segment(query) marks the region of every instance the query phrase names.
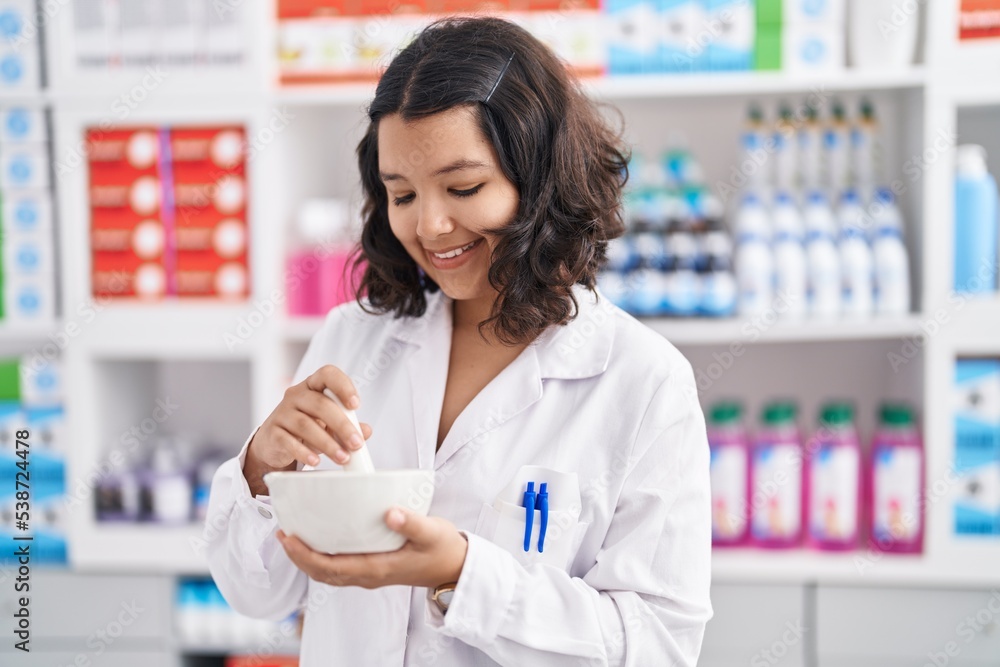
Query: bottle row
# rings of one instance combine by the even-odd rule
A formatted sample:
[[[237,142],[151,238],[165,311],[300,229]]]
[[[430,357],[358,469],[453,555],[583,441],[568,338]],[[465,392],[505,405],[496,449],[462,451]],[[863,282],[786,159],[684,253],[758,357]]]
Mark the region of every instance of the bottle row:
[[[140,522],[164,525],[183,525],[205,520],[212,479],[219,466],[232,455],[232,447],[207,439],[184,435],[162,433],[145,438],[125,437],[102,458],[95,483],[94,512],[99,522]]]
[[[830,198],[849,188],[856,189],[863,199],[871,199],[876,183],[889,183],[890,175],[885,173],[882,130],[874,102],[867,98],[860,99],[856,114],[852,116],[841,99],[812,96],[798,104],[782,101],[770,118],[759,103],[753,101],[748,108],[741,136],[741,155],[718,188],[720,196],[728,197],[739,191],[752,191],[768,195],[775,190],[811,192],[823,189]],[[907,184],[900,180],[891,183],[898,194]],[[915,176],[904,166],[905,177],[911,179]]]
[[[779,192],[770,209],[754,194],[746,194],[732,221],[736,244],[734,264],[738,289],[737,310],[741,316],[756,316],[771,310],[786,318],[808,317],[824,319],[906,315],[910,309],[910,273],[908,252],[904,242],[902,217],[888,188],[880,188],[866,207],[854,190],[844,191],[835,213],[821,192],[811,192],[801,210],[790,195]]]
[[[859,548],[862,539],[870,539],[882,552],[921,552],[924,528],[924,451],[910,407],[890,402],[881,406],[879,424],[867,456],[863,456],[855,423],[853,406],[848,402],[829,402],[822,408],[815,432],[804,441],[799,431],[797,407],[792,401],[772,401],[763,409],[759,428],[752,440],[744,427],[740,404],[722,401],[709,411],[713,516],[713,543],[718,546],[752,545],[764,548],[788,548],[803,545],[822,550],[849,550]]]
[[[254,651],[270,654],[298,641],[298,616],[294,614],[280,622],[250,618],[237,613],[228,604],[212,579],[186,578],[178,582],[174,614],[178,637],[183,646]],[[259,654],[258,659],[265,660],[264,656]]]

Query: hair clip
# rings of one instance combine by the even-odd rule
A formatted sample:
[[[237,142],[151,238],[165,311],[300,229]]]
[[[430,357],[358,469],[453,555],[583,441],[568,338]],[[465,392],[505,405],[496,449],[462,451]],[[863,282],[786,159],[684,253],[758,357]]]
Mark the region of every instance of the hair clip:
[[[484,104],[488,103],[493,94],[497,89],[508,68],[514,57],[514,52],[512,52],[508,60],[502,69],[497,79],[489,93],[483,101]]]

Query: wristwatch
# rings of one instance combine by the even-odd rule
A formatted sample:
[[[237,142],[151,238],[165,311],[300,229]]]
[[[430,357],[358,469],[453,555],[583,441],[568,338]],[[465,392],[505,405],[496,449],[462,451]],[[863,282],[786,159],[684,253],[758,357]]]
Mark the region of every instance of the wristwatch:
[[[442,612],[442,614],[446,614],[455,592],[457,582],[450,582],[437,586],[432,592],[431,599],[438,607]]]

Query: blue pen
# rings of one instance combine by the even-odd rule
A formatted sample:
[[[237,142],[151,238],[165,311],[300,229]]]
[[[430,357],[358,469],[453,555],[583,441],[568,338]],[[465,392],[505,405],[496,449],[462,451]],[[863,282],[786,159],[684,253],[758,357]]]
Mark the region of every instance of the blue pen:
[[[541,514],[540,523],[540,532],[538,542],[538,552],[542,553],[544,549],[544,542],[546,533],[548,518],[548,504],[547,483],[541,483],[539,492],[536,498],[536,508],[540,510]]]
[[[525,507],[525,522],[526,524],[523,547],[525,552],[529,551],[530,547],[530,540],[533,523],[533,517],[536,501],[535,499],[536,495],[534,491],[534,482],[527,482],[527,489],[524,493],[522,505]]]

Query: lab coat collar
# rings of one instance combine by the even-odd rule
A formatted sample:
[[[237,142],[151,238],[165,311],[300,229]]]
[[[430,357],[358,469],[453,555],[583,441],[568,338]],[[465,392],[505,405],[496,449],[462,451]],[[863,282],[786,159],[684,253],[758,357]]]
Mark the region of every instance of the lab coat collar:
[[[572,290],[578,305],[576,318],[564,325],[554,325],[542,333],[526,351],[537,356],[537,368],[542,379],[582,379],[601,374],[608,366],[615,335],[613,307],[608,299],[598,291],[597,296],[582,285],[575,285]],[[432,339],[450,335],[452,299],[439,291],[427,296],[427,307],[423,316],[392,319],[390,335],[399,340],[422,348]]]
[[[485,446],[492,431],[542,398],[544,379],[580,379],[600,374],[607,368],[614,336],[613,306],[602,296],[599,302],[583,286],[575,286],[574,293],[578,306],[577,316],[567,324],[548,328],[478,394],[458,416],[438,450],[435,445],[447,376],[452,324],[452,300],[440,292],[428,295],[427,309],[421,318],[397,318],[391,322],[390,336],[418,347],[406,360],[413,399],[415,445],[419,467],[439,469],[455,454],[471,443],[478,447]]]

